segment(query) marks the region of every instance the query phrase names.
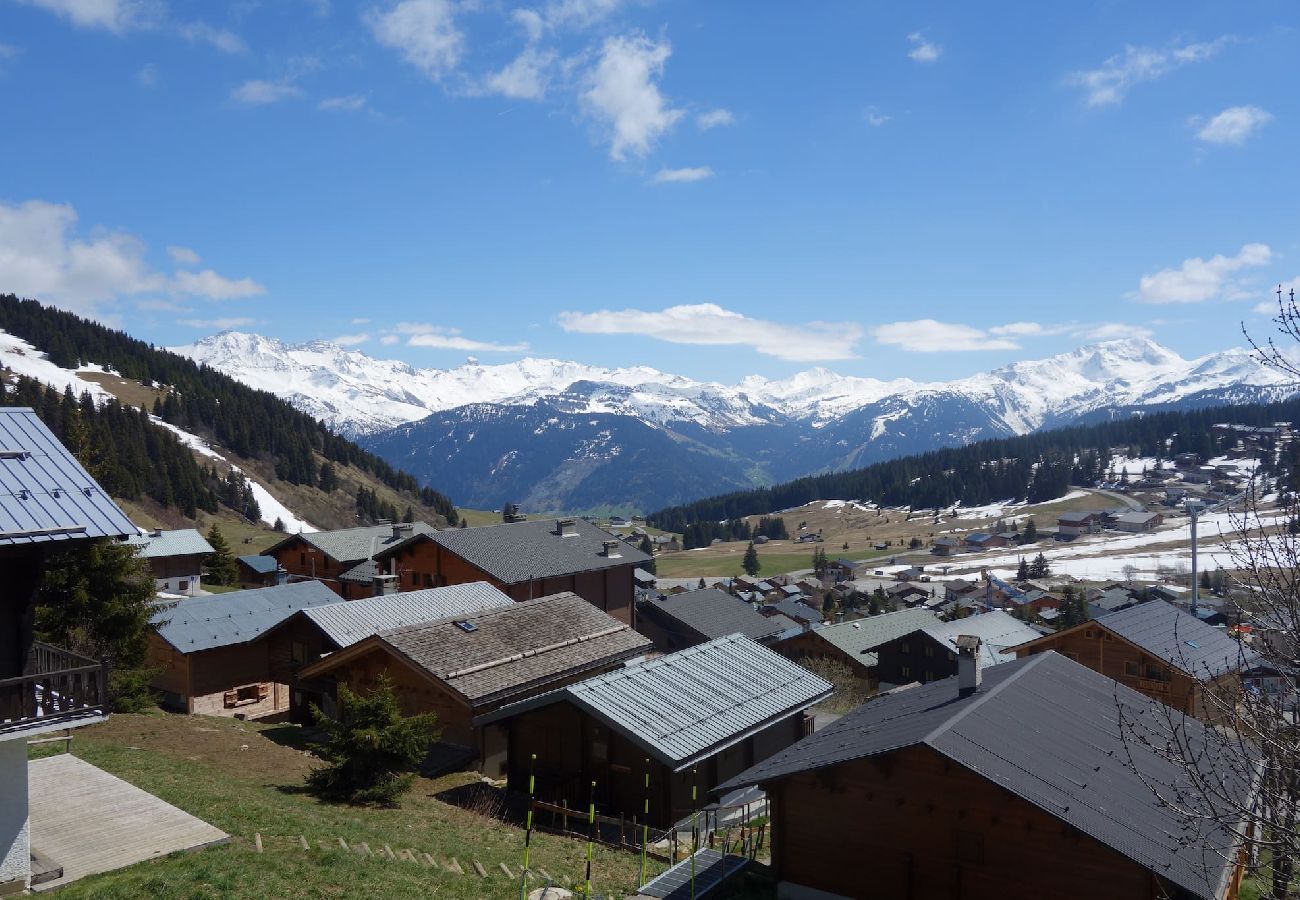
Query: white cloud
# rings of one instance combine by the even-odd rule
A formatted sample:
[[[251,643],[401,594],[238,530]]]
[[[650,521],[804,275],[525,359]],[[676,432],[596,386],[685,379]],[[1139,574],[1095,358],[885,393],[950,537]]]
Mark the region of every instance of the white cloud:
[[[194,311],[192,308],[169,300],[153,299],[138,300],[135,303],[136,308],[144,311],[186,313]]]
[[[871,333],[878,343],[898,346],[911,352],[926,352],[1000,350],[1019,349],[1020,345],[1010,338],[997,336],[988,331],[966,325],[940,322],[932,318],[883,324],[872,329]]]
[[[176,263],[184,265],[197,265],[201,262],[201,258],[197,252],[190,248],[176,245],[171,245],[166,248],[168,254]]]
[[[200,296],[216,300],[236,299],[259,295],[265,293],[265,288],[250,278],[230,279],[220,275],[211,269],[205,269],[198,272],[182,271],[176,272],[170,282],[171,289],[174,293]]]
[[[359,318],[353,318],[350,324],[355,325],[365,325],[371,322],[370,318],[361,317]]]
[[[318,110],[331,111],[354,112],[366,109],[368,102],[368,96],[360,94],[323,98],[317,105]]]
[[[101,305],[126,297],[163,294],[188,295],[219,299],[262,293],[265,288],[249,279],[230,280],[210,270],[169,274],[155,270],[146,260],[147,248],[141,240],[125,231],[102,228],[93,229],[88,237],[76,235],[77,213],[70,205],[33,200],[16,205],[0,204],[0,282],[11,292],[92,316]]]
[[[399,343],[400,339],[397,335],[388,334],[380,337],[380,343],[384,345],[393,345]]]
[[[379,43],[396,50],[409,63],[420,69],[432,80],[439,80],[458,66],[464,53],[464,35],[458,30],[455,20],[455,10],[450,0],[402,0],[386,11],[371,8],[362,18]]]
[[[640,34],[608,38],[602,46],[599,62],[587,75],[581,102],[589,115],[609,128],[610,158],[622,161],[629,153],[644,158],[658,139],[681,119],[685,112],[670,107],[655,82],[663,76],[664,64],[672,52],[668,42],[657,43]]]
[[[541,100],[545,95],[549,81],[548,71],[557,59],[553,51],[545,50],[530,46],[525,49],[511,62],[499,71],[489,74],[483,81],[482,90],[487,93],[497,94],[515,99]]]
[[[545,6],[545,21],[552,27],[567,27],[586,28],[610,17],[626,0],[553,0]]]
[[[1146,303],[1193,303],[1219,299],[1242,299],[1250,294],[1234,275],[1242,270],[1267,264],[1273,258],[1268,245],[1254,243],[1246,245],[1233,257],[1217,255],[1208,260],[1197,257],[1186,259],[1179,268],[1162,270],[1154,274],[1141,276],[1137,298]]]
[[[27,5],[41,8],[61,16],[79,27],[100,28],[116,33],[122,33],[133,28],[149,26],[157,22],[162,13],[161,4],[152,0],[18,0]]]
[[[1040,336],[1049,330],[1039,323],[1026,321],[1010,323],[1005,325],[988,328],[990,334],[1002,336]]]
[[[135,74],[135,78],[138,83],[144,87],[149,88],[156,86],[159,78],[159,71],[155,64],[149,63],[140,68]]]
[[[333,338],[333,343],[346,347],[364,344],[370,340],[371,335],[367,333],[343,334]]]
[[[908,42],[912,45],[907,54],[909,58],[916,62],[923,63],[933,63],[939,59],[943,51],[942,47],[926,40],[920,32],[913,32],[907,36]]]
[[[230,97],[232,101],[249,106],[269,105],[288,99],[300,97],[303,92],[291,82],[274,82],[262,80],[249,80],[232,90]]]
[[[1271,299],[1257,303],[1252,309],[1254,314],[1269,316],[1276,316],[1279,312],[1279,302],[1276,292]],[[1280,283],[1275,290],[1281,292],[1281,298],[1282,302],[1289,304],[1293,292],[1300,292],[1300,275],[1290,280]]]
[[[760,353],[791,361],[822,361],[855,358],[854,348],[862,336],[862,327],[854,323],[809,322],[800,326],[750,318],[711,303],[669,307],[658,312],[631,309],[588,312],[561,312],[558,322],[566,332],[589,334],[632,334],[678,344],[747,346]]]
[[[511,11],[511,19],[523,30],[528,41],[532,43],[539,41],[543,36],[545,29],[545,22],[540,13],[531,9],[520,8]]]
[[[1164,49],[1145,47],[1126,46],[1123,52],[1107,59],[1097,69],[1076,71],[1067,76],[1066,83],[1084,89],[1086,105],[1092,107],[1119,104],[1135,84],[1155,80],[1181,67],[1210,59],[1233,39],[1228,35],[1211,42],[1187,43]]]
[[[192,22],[177,26],[178,33],[187,40],[193,43],[206,43],[225,53],[236,54],[246,52],[248,48],[243,39],[236,34],[226,29],[218,28],[203,22]]]
[[[1098,325],[1085,327],[1075,331],[1071,332],[1072,336],[1091,341],[1101,341],[1125,338],[1148,338],[1154,335],[1153,329],[1126,323],[1105,323]]]
[[[892,120],[890,116],[879,112],[875,106],[870,106],[863,115],[868,124],[874,127],[880,127]]]
[[[1189,124],[1197,128],[1197,136],[1200,140],[1208,143],[1241,145],[1273,119],[1273,115],[1260,107],[1248,105],[1231,107],[1226,109],[1204,122],[1194,117]]]
[[[246,317],[227,317],[225,318],[203,319],[186,319],[178,320],[178,324],[197,329],[208,329],[227,330],[235,328],[244,327],[254,324],[256,320]]]
[[[704,180],[712,178],[715,174],[711,167],[705,166],[701,167],[693,167],[672,169],[664,168],[659,170],[652,178],[654,183],[686,183]]]
[[[408,336],[407,346],[464,351],[489,352],[521,352],[529,349],[529,345],[525,343],[504,344],[475,340],[464,337],[458,329],[422,323],[402,322],[380,341],[385,344],[396,343],[398,334]]]
[[[735,118],[732,112],[724,108],[720,108],[701,113],[696,116],[696,124],[702,130],[710,130],[717,127],[728,126],[735,123]]]

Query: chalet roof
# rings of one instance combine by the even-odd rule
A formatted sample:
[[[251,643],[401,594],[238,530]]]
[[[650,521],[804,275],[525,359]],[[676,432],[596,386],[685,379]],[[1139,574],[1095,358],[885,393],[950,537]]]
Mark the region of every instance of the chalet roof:
[[[900,582],[891,585],[884,589],[887,596],[894,597],[915,593],[929,595],[929,590],[918,585],[906,582]]]
[[[28,407],[0,407],[0,547],[39,544],[100,537],[124,538],[137,533],[137,529],[103,489]]]
[[[814,629],[810,633],[823,639],[845,653],[860,660],[864,666],[875,666],[878,660],[874,648],[938,622],[938,617],[928,609],[916,608],[859,619]]]
[[[739,633],[758,641],[774,637],[787,630],[784,624],[762,615],[746,602],[716,588],[704,588],[644,602],[639,609],[652,617],[665,618],[688,628],[709,640],[731,634]]]
[[[367,584],[372,583],[380,571],[377,563],[372,559],[364,559],[337,575],[339,580]]]
[[[984,533],[972,533],[967,535],[965,539],[967,543],[984,543],[994,538],[995,535]]]
[[[948,650],[955,652],[956,638],[960,635],[973,635],[981,638],[980,653],[982,666],[991,667],[1005,662],[1008,658],[1002,655],[1001,651],[1041,637],[1040,633],[1025,623],[1002,611],[997,610],[946,622],[929,625],[921,629],[925,634],[942,645]]]
[[[246,555],[237,557],[237,561],[243,564],[257,574],[272,574],[280,570],[279,564],[275,557],[263,555]]]
[[[322,583],[313,580],[295,583],[186,599],[169,608],[157,611],[150,620],[161,638],[182,653],[187,653],[246,643],[256,639],[301,609],[338,602],[338,596]]]
[[[642,568],[639,567],[634,570],[634,579],[639,584],[653,585],[656,581],[656,575]]]
[[[1129,512],[1119,515],[1115,519],[1116,523],[1143,525],[1160,516],[1160,514],[1155,512]]]
[[[796,621],[821,622],[821,611],[810,606],[802,601],[790,598],[784,598],[775,602],[764,604],[764,610],[774,610]]]
[[[514,601],[497,589],[484,582],[472,583],[377,596],[360,600],[336,602],[303,610],[300,615],[314,623],[339,647],[345,647],[383,631],[410,625],[463,616],[513,605]]]
[[[301,677],[312,678],[331,671],[372,646],[380,646],[461,694],[475,707],[502,701],[534,688],[646,653],[654,648],[650,641],[576,595],[568,592],[470,614],[454,620],[445,619],[391,629],[357,642],[304,668]]]
[[[945,591],[949,593],[960,594],[969,593],[979,589],[978,584],[961,579],[953,579],[945,583]]]
[[[488,575],[507,585],[626,565],[641,566],[652,558],[639,550],[620,541],[615,556],[605,556],[603,541],[618,540],[615,536],[582,519],[575,519],[566,527],[564,536],[557,534],[556,520],[539,520],[451,530],[413,537],[384,549],[375,557],[379,560],[411,543],[426,539],[431,540],[470,563]]]
[[[1196,617],[1164,601],[1154,600],[1096,618],[1093,623],[1102,626],[1176,668],[1199,679],[1211,678],[1240,669],[1258,658],[1255,652],[1245,647],[1225,631],[1206,624]]]
[[[264,552],[270,555],[297,540],[302,540],[328,557],[342,564],[355,563],[370,559],[373,554],[407,541],[414,535],[427,535],[435,533],[435,529],[423,522],[387,524],[296,534],[286,538]]]
[[[935,546],[960,546],[962,542],[958,539],[953,537],[946,536],[938,538],[933,542]]]
[[[1062,513],[1058,517],[1058,523],[1067,524],[1087,524],[1102,514],[1096,511],[1075,511]]]
[[[751,639],[736,633],[657,658],[634,664],[503,708],[476,721],[481,725],[562,700],[573,704],[620,733],[657,760],[679,771],[740,741],[775,722],[800,712],[832,693],[832,685]]]
[[[1094,605],[1108,613],[1135,605],[1137,602],[1128,590],[1121,588],[1112,588],[1102,592],[1098,597],[1091,601]]]
[[[1051,651],[999,666],[985,673],[981,686],[967,697],[959,697],[955,677],[884,695],[714,789],[718,793],[916,746],[927,746],[1200,898],[1215,898],[1231,857],[1232,837],[1226,829],[1207,832],[1192,825],[1156,796],[1149,784],[1182,784],[1187,774],[1139,741],[1125,740],[1119,723],[1159,714],[1157,702]],[[1189,740],[1197,747],[1206,745],[1204,726],[1196,720],[1184,719]],[[1229,774],[1227,788],[1244,797],[1246,785],[1233,785]],[[1117,716],[1117,703],[1126,711]]]
[[[194,555],[205,555],[213,553],[214,549],[196,529],[179,529],[131,536],[127,538],[126,542],[136,547],[138,555],[147,559]]]

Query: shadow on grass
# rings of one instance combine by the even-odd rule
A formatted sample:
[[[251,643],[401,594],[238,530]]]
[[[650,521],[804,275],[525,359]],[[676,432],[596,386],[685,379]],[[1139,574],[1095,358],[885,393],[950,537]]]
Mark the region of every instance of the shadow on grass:
[[[317,728],[290,723],[282,723],[265,728],[260,731],[260,735],[273,742],[289,748],[301,751],[314,751],[317,745],[325,739],[325,734]]]

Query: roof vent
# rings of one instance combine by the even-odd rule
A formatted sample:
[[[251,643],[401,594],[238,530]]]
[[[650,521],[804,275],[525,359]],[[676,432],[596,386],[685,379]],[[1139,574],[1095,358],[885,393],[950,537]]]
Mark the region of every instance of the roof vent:
[[[575,536],[576,532],[574,530],[575,520],[571,518],[565,519],[557,519],[555,523],[555,529],[554,533],[558,536]]]
[[[1200,645],[1197,641],[1189,639],[1185,641],[1186,645],[1194,649],[1200,649]]]
[[[457,628],[467,633],[471,633],[477,630],[477,625],[467,620],[461,620],[454,623]]]
[[[973,635],[959,635],[955,642],[958,653],[958,679],[959,697],[966,697],[978,690],[982,680],[982,673],[980,668],[979,659],[980,637]]]
[[[413,533],[413,523],[394,523],[392,526],[392,536],[394,540],[399,540]]]
[[[620,557],[619,549],[621,545],[621,541],[617,540],[607,540],[602,542],[603,548],[602,553],[605,557],[614,558]]]

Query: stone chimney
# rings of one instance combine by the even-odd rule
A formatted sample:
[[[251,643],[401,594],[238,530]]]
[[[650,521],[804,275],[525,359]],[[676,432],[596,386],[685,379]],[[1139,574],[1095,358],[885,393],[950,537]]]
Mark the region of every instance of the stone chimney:
[[[960,697],[966,697],[978,690],[981,684],[982,678],[979,656],[980,638],[973,635],[959,635],[956,639],[956,644],[958,655],[958,684]]]

